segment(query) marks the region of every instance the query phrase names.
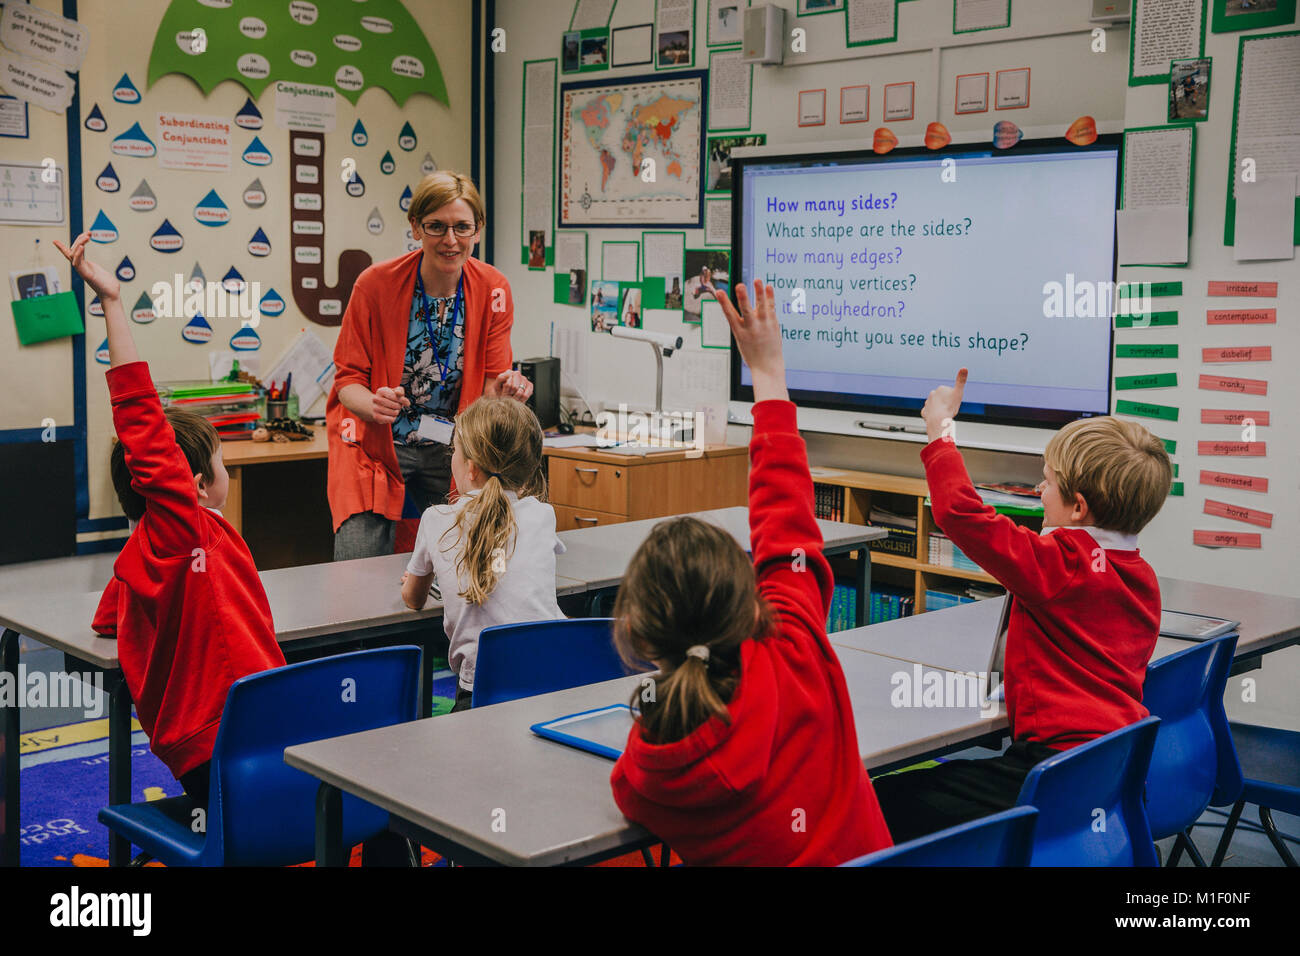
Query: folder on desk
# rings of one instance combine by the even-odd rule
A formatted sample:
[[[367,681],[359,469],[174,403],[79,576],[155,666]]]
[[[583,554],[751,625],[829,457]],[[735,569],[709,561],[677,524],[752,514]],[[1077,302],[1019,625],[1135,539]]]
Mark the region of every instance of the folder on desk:
[[[530,729],[536,735],[613,760],[621,756],[634,723],[633,715],[629,706],[624,703],[573,714],[532,725]]]
[[[1233,631],[1239,626],[1240,622],[1187,612],[1181,612],[1162,609],[1159,635],[1197,642],[1205,641]]]

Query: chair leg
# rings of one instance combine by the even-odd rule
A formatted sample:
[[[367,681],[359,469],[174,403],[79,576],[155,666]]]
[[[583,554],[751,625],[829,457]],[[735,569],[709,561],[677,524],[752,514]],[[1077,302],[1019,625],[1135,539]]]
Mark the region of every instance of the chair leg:
[[[1286,866],[1290,868],[1295,868],[1299,865],[1280,835],[1274,822],[1269,808],[1260,805],[1259,812],[1260,822],[1267,836]]]
[[[1164,865],[1168,867],[1177,867],[1183,851],[1184,841],[1184,836],[1180,833],[1177,837],[1171,849],[1169,860]]]
[[[1195,844],[1191,834],[1191,826],[1178,837],[1179,841],[1186,849],[1194,865],[1198,867],[1205,868],[1207,864]]]
[[[408,838],[406,840],[408,859],[408,865],[413,868],[420,868],[422,858],[420,846]]]
[[[146,852],[142,852],[131,859],[127,866],[130,868],[139,868],[143,866],[154,859],[153,854]]]
[[[650,848],[641,848],[641,853],[645,866],[651,868],[656,866]]]
[[[1234,805],[1211,863],[1211,867],[1220,867],[1222,863],[1246,801],[1240,798]]]
[[[661,843],[660,854],[659,867],[667,867],[670,865],[671,857],[671,852],[670,847],[665,843]]]

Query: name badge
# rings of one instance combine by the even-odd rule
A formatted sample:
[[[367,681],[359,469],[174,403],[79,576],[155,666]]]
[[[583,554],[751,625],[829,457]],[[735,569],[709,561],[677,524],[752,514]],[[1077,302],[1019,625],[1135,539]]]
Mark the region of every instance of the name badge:
[[[424,414],[417,429],[417,434],[420,438],[446,445],[451,445],[454,422],[443,418]]]

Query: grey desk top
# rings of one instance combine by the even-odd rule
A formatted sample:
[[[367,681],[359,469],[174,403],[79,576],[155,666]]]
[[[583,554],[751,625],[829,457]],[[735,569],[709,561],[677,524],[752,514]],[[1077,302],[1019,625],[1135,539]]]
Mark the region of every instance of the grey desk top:
[[[830,635],[834,644],[943,669],[980,672],[986,670],[1004,599],[991,599]],[[1300,599],[1168,578],[1159,578],[1163,607],[1241,621],[1236,656],[1265,652],[1300,636]],[[1161,637],[1156,644],[1153,661],[1193,646],[1191,642]]]
[[[568,553],[557,556],[557,573],[586,581],[592,589],[614,586],[618,583],[636,551],[654,527],[671,517],[660,517],[561,532],[559,536],[569,549]],[[888,530],[817,519],[822,532],[824,552],[832,554],[853,550],[872,540],[887,537]],[[748,507],[738,506],[693,513],[694,516],[728,530],[744,550],[750,550]]]
[[[533,735],[528,728],[536,722],[628,700],[641,678],[634,676],[286,749],[285,762],[492,860],[509,865],[556,865],[629,846],[645,836],[645,830],[626,821],[614,803],[609,784],[613,762]],[[977,708],[894,707],[894,674],[908,668],[899,661],[856,650],[840,654],[853,706],[860,753],[869,770],[1006,728],[1004,714],[982,719]],[[503,816],[504,828],[492,824]]]
[[[399,582],[409,556],[393,555],[381,557],[273,570],[261,573],[280,644],[347,631],[441,618],[443,605],[432,598],[423,610],[413,613],[401,601]],[[89,628],[103,587],[111,573],[111,560],[93,590],[60,594],[0,586],[0,624],[100,667],[117,668],[117,641],[96,636]],[[581,593],[587,589],[584,582],[557,575],[557,594]],[[60,559],[88,581],[90,574],[106,568],[73,559]],[[15,578],[37,578],[32,565],[21,565]],[[42,578],[59,572],[41,568]],[[0,569],[0,582],[7,579]],[[44,566],[59,562],[39,562]]]
[[[0,566],[0,598],[13,594],[102,592],[106,582],[111,578],[117,553],[105,553],[59,558]]]

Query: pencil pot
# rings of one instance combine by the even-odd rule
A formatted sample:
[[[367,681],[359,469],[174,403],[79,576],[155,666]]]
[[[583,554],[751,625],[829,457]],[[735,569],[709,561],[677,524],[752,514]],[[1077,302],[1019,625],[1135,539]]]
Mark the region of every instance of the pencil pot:
[[[270,399],[268,398],[266,402],[266,412],[265,416],[268,421],[283,420],[289,417],[288,413],[289,399]]]

